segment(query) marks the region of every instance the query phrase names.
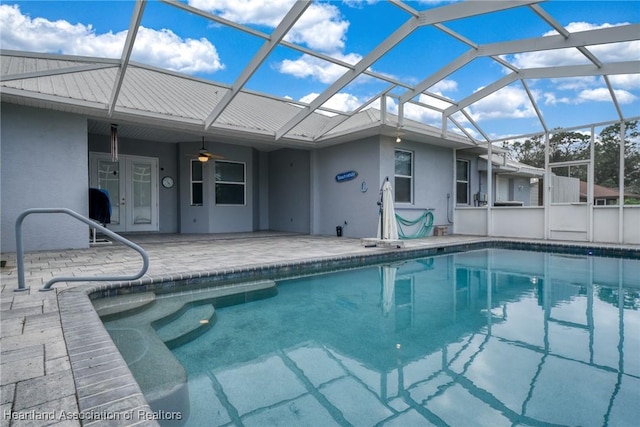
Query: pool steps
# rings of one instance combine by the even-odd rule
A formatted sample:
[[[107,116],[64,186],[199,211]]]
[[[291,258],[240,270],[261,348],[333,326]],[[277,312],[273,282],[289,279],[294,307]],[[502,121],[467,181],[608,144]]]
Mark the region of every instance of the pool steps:
[[[166,322],[164,318],[154,322],[154,326],[156,333],[169,349],[173,349],[189,342],[206,332],[215,323],[215,308],[210,302],[206,304],[184,306],[185,309],[167,316]],[[163,321],[163,323],[157,323]]]
[[[152,292],[128,294],[93,301],[94,307],[102,319],[114,342],[121,353],[153,410],[179,411],[186,415],[189,411],[189,400],[186,371],[174,356],[170,349],[183,345],[204,333],[215,324],[216,314],[215,306],[225,306],[269,297],[277,294],[275,281],[270,280],[262,280],[245,283],[207,288],[186,289],[168,294],[156,294]]]
[[[155,301],[156,295],[152,292],[145,292],[143,293],[120,295],[109,298],[105,298],[94,300],[93,304],[96,311],[101,317],[106,317],[116,315],[132,314],[146,307]]]

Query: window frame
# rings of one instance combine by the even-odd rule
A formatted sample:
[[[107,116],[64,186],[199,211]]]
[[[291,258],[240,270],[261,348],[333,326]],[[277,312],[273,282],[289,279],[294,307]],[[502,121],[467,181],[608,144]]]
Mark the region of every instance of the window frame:
[[[415,172],[415,154],[412,150],[400,149],[396,148],[394,151],[394,203],[414,204],[414,184],[415,180],[414,178]],[[410,158],[410,175],[400,175],[396,173],[396,152],[401,152],[409,154]],[[403,200],[399,201],[397,197],[397,178],[404,179],[409,179],[409,200],[407,201]]]
[[[247,176],[247,171],[246,162],[235,161],[225,160],[214,160],[214,201],[216,206],[246,206],[247,194],[246,188]],[[226,186],[231,185],[238,186],[242,186],[243,199],[242,203],[218,203],[218,185]],[[243,175],[242,182],[218,180],[218,165],[223,163],[230,164],[238,164],[242,165],[243,171]]]
[[[467,159],[456,159],[456,184],[455,182],[456,188],[456,206],[470,206],[470,161]],[[466,188],[465,194],[465,198],[466,202],[460,202],[458,201],[460,193],[458,190],[458,184],[462,184],[460,183],[464,183]],[[460,180],[458,177],[458,171],[459,163],[464,163],[465,165],[466,176],[466,180]]]
[[[204,206],[204,164],[197,159],[192,159],[190,165],[190,202],[191,206]],[[194,163],[199,165],[201,169],[201,180],[194,180],[194,176],[193,169]],[[201,203],[194,203],[195,184],[200,184],[200,197]]]

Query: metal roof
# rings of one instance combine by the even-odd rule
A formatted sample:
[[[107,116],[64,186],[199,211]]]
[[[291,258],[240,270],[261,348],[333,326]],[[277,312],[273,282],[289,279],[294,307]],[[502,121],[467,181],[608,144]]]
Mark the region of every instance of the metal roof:
[[[287,35],[313,1],[296,1],[270,35],[175,0],[160,0],[178,13],[196,14],[218,25],[229,26],[259,40],[261,45],[232,84],[223,84],[129,61],[147,2],[140,0],[135,5],[120,60],[3,50],[1,66],[2,101],[85,114],[90,118],[90,132],[102,133],[110,122],[120,123],[119,135],[135,134],[142,138],[147,128],[148,138],[160,138],[154,127],[167,129],[159,141],[177,141],[198,135],[222,135],[234,141],[247,140],[266,147],[290,146],[316,147],[374,134],[394,135],[419,141],[458,146],[481,145],[495,141],[468,112],[469,107],[506,87],[516,85],[526,91],[543,131],[550,131],[541,106],[531,94],[530,83],[540,79],[594,76],[602,76],[609,91],[613,113],[608,120],[612,122],[639,118],[624,113],[609,76],[640,74],[640,51],[634,58],[602,58],[595,54],[594,46],[640,41],[640,23],[634,23],[570,33],[543,6],[543,0],[466,1],[417,10],[418,3],[395,0],[390,3],[407,14],[407,19],[401,23],[381,42],[353,64],[287,40]],[[246,89],[248,81],[278,47],[285,47],[345,68],[345,72],[308,104]],[[427,27],[437,30],[453,41],[466,47],[466,51],[436,71],[426,71],[421,81],[405,81],[373,70],[372,66],[418,30]],[[449,23],[524,8],[555,31],[555,35],[482,43],[470,39],[452,29]],[[432,87],[465,67],[478,66],[483,61],[505,68],[502,76],[478,90],[455,99],[446,98],[432,91]],[[386,87],[352,111],[336,111],[326,107],[326,102],[361,76],[381,81]],[[507,56],[535,52],[549,54],[568,50],[580,51],[582,61],[561,66],[521,68]],[[411,108],[422,108],[442,114],[441,126],[410,120],[404,112]],[[398,103],[398,114],[391,114],[387,108],[388,99]]]

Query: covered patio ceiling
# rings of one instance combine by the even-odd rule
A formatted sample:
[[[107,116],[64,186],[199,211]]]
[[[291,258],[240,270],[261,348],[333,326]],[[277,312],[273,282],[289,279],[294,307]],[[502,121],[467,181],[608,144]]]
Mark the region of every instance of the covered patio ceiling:
[[[340,142],[355,134],[365,135],[373,129],[378,133],[419,139],[425,133],[440,140],[465,140],[479,145],[552,131],[556,128],[575,129],[640,118],[640,25],[637,14],[623,21],[582,30],[564,17],[562,22],[553,15],[559,1],[521,0],[441,2],[421,2],[394,0],[386,2],[361,2],[348,13],[355,15],[367,8],[380,8],[387,17],[365,26],[353,24],[351,31],[368,32],[374,43],[352,55],[333,53],[302,40],[297,30],[314,7],[345,7],[346,2],[293,1],[279,20],[269,25],[219,12],[212,3],[204,0],[150,2],[140,0],[133,3],[124,45],[116,62],[117,70],[105,108],[107,117],[98,117],[90,122],[90,129],[99,134],[107,129],[110,118],[127,118],[120,104],[123,88],[131,77],[132,57],[143,30],[151,26],[161,6],[177,22],[188,17],[205,21],[214,34],[224,30],[251,41],[254,51],[236,50],[235,54],[243,65],[226,74],[222,82],[213,74],[207,78],[224,88],[203,107],[202,118],[189,120],[189,126],[164,136],[170,139],[184,138],[184,132],[195,135],[194,128],[204,135],[226,134],[231,137],[242,135],[242,127],[231,133],[220,121],[244,92],[298,106],[271,130],[260,135],[261,142],[274,145],[302,138],[293,130],[319,114],[332,117],[325,123],[305,131],[305,144],[309,146]],[[274,64],[291,63],[300,55],[309,62],[332,73],[322,81],[323,89],[304,99],[291,99],[278,83],[272,93],[258,76],[274,76]],[[584,110],[583,121],[563,121],[557,102],[550,102],[550,95],[539,88],[543,82],[575,82],[585,78],[601,96],[596,107],[575,101],[572,108]],[[513,90],[525,95],[525,104],[515,107],[527,113],[527,120],[512,120],[520,125],[521,132],[492,126],[496,117],[478,113],[492,103],[507,102]],[[351,125],[346,133],[337,132],[340,126],[370,108],[380,110],[373,125],[357,127]],[[456,90],[443,90],[463,78],[476,74],[475,69],[491,70],[474,87],[457,85]],[[121,135],[145,133],[132,115],[120,131]],[[366,83],[368,94],[350,97],[352,102],[340,104],[335,100],[353,93]],[[200,37],[209,38],[217,45],[235,45],[232,39],[214,39],[208,30]],[[520,26],[522,37],[513,38],[500,28]],[[396,73],[393,66],[399,62],[411,64],[411,73]],[[578,12],[591,2],[571,2]],[[483,34],[467,30],[474,27],[485,28]],[[602,103],[602,90],[607,101]],[[631,80],[637,84],[625,86]]]

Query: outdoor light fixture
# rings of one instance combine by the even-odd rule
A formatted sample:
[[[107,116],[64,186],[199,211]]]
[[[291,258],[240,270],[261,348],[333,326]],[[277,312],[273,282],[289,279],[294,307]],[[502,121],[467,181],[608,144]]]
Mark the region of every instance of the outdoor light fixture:
[[[398,135],[395,142],[397,143],[401,143],[402,139],[401,141],[400,135],[399,137]]]
[[[205,163],[211,158],[223,158],[222,156],[216,155],[209,152],[205,147],[205,140],[203,135],[202,140],[202,148],[199,150],[197,158],[201,163]]]

